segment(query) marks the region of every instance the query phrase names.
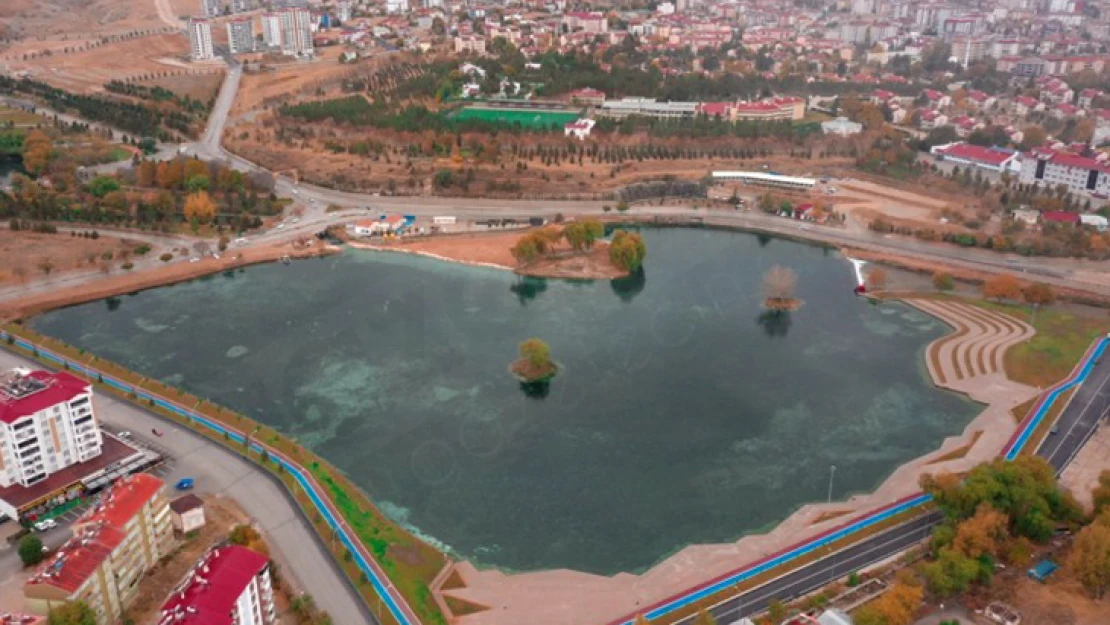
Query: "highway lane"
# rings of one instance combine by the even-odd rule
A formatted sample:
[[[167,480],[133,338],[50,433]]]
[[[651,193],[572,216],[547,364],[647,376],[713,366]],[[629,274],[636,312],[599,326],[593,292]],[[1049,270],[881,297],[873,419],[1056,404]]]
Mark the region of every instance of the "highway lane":
[[[1049,434],[1038,449],[1038,454],[1047,459],[1059,475],[1099,426],[1110,408],[1110,361],[1105,353],[1096,363],[1087,378],[1077,390],[1065,411],[1059,417],[1054,428],[1055,434]]]
[[[934,512],[867,539],[722,603],[710,610],[721,624],[727,625],[741,618],[764,610],[771,599],[786,601],[813,592],[853,571],[896,555],[926,539],[930,531],[941,519],[940,512]],[[1056,423],[1057,434],[1052,435],[1037,449],[1037,454],[1045,459],[1060,473],[1110,413],[1110,360],[1105,355],[1095,363],[1091,372],[1077,390],[1071,402]],[[690,617],[679,622],[690,623],[694,617]]]

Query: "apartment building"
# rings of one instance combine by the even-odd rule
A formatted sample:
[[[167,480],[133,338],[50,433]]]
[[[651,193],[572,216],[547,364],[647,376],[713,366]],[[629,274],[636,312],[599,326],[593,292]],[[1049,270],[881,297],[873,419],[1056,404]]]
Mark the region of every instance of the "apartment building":
[[[226,25],[227,31],[229,48],[232,54],[237,54],[253,52],[255,47],[254,26],[253,21],[248,18],[229,20]]]
[[[250,11],[254,8],[254,4],[253,0],[231,0],[230,7],[232,13],[242,13]]]
[[[281,47],[282,38],[281,37],[281,19],[277,13],[265,13],[260,18],[262,34],[262,40],[265,47],[270,48],[277,48]]]
[[[197,61],[209,60],[215,58],[210,23],[205,19],[190,19],[188,25],[188,32],[190,44],[190,55],[192,60]]]
[[[1078,194],[1088,193],[1106,196],[1110,194],[1110,165],[1106,161],[1091,157],[1061,152],[1045,148],[1036,148],[1024,156],[1019,181],[1024,184],[1036,183],[1042,187],[1054,188],[1064,184],[1070,192]]]
[[[222,8],[220,4],[220,0],[200,0],[200,15],[206,18],[211,18],[218,17],[222,12]]]
[[[84,601],[95,612],[98,625],[108,625],[119,621],[124,610],[135,597],[141,577],[171,551],[173,541],[169,506],[162,481],[152,475],[141,473],[120,479],[102,495],[98,504],[72,525],[73,537],[39,568],[23,587],[26,606],[31,612],[46,615],[53,608],[70,601]]]
[[[313,44],[311,32],[311,14],[308,9],[300,7],[285,8],[277,13],[280,27],[280,44],[283,54],[291,56],[307,56],[313,54]]]
[[[201,558],[163,605],[157,625],[271,625],[277,623],[268,557],[235,544],[215,548]]]
[[[0,489],[15,485],[29,487],[70,466],[100,455],[103,442],[94,412],[92,386],[68,372],[55,373],[17,369],[0,377]]]

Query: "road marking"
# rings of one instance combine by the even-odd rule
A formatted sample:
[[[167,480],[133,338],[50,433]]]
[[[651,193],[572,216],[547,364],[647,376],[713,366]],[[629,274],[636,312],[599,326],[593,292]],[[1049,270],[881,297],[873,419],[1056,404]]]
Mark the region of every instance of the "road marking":
[[[1058,438],[1054,450],[1045,457],[1050,461],[1054,458],[1067,438],[1070,437],[1075,428],[1083,419],[1087,411],[1090,407],[1101,395],[1103,389],[1110,380],[1110,375],[1106,375],[1103,381],[1099,386],[1081,412],[1079,416],[1069,429],[1065,436]],[[1078,386],[1075,393],[1079,392]],[[1080,383],[1079,388],[1083,384]],[[1058,416],[1057,422],[1060,420]]]

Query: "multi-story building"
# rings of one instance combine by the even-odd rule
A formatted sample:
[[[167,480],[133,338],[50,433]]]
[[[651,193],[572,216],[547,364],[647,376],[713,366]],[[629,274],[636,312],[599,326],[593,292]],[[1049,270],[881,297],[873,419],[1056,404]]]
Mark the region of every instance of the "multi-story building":
[[[1053,189],[1060,185],[1066,186],[1069,191],[1076,194],[1090,193],[1105,196],[1110,195],[1110,164],[1100,159],[1042,148],[1036,148],[1023,157],[1021,172],[1019,179],[1022,184],[1034,184]]]
[[[260,18],[262,33],[262,40],[265,47],[270,48],[280,48],[282,44],[281,19],[277,13],[265,13]]]
[[[407,13],[409,9],[409,4],[408,0],[386,0],[386,12],[390,14],[400,14]]]
[[[352,16],[351,3],[346,0],[341,0],[336,3],[336,18],[342,23],[349,22]]]
[[[226,25],[230,52],[234,54],[253,52],[255,42],[253,21],[248,18],[229,20]]]
[[[188,30],[190,45],[190,55],[193,61],[211,60],[215,56],[213,47],[210,23],[205,19],[190,19],[188,25]]]
[[[215,548],[201,558],[163,605],[157,625],[272,625],[277,622],[268,557],[239,545],[228,545]]]
[[[280,27],[280,43],[283,54],[291,56],[306,56],[313,54],[313,44],[311,31],[312,25],[311,14],[308,9],[300,7],[285,8],[278,12]]]
[[[98,625],[108,625],[119,621],[125,608],[136,596],[140,578],[172,549],[173,540],[169,506],[162,481],[149,474],[141,473],[120,479],[102,495],[98,504],[72,525],[73,537],[42,565],[24,586],[25,605],[34,613],[47,614],[54,608],[70,601],[84,601],[96,614]]]
[[[699,103],[695,102],[658,102],[654,99],[648,98],[625,98],[618,100],[607,100],[597,110],[598,116],[620,119],[633,115],[666,119],[679,119],[692,118],[698,113]]]
[[[51,475],[77,463],[84,462],[100,455],[103,442],[94,412],[92,386],[68,372],[54,373],[16,369],[0,377],[0,487],[19,486],[28,487],[47,479]],[[14,518],[14,513],[0,509]]]
[[[222,12],[222,8],[220,4],[220,0],[201,0],[201,16],[208,18],[218,17]]]
[[[250,11],[254,8],[253,0],[231,0],[230,7],[232,13],[242,13]]]
[[[486,50],[486,40],[482,37],[472,35],[470,36],[456,36],[454,40],[454,49],[457,54],[468,52],[472,52],[481,55],[485,54]]]

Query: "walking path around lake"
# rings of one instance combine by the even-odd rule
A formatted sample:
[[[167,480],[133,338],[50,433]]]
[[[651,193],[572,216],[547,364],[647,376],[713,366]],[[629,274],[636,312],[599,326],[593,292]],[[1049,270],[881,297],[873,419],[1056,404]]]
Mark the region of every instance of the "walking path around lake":
[[[676,588],[696,588],[707,580],[724,576],[760,559],[844,524],[845,519],[878,509],[918,493],[920,476],[927,473],[960,472],[999,456],[1018,430],[1010,410],[1036,396],[1039,390],[1007,379],[1001,365],[1005,349],[1032,336],[1032,328],[1016,319],[967,304],[910,299],[910,304],[948,323],[955,331],[931,343],[926,350],[928,369],[936,385],[963,393],[986,407],[959,435],[945,439],[937,451],[902,465],[872,493],[854,496],[845,502],[805,505],[768,534],[747,536],[734,543],[689,546],[641,575],[623,574],[606,577],[568,570],[510,574],[495,570],[479,570],[467,561],[454,566],[465,587],[439,590],[439,596],[451,596],[489,609],[457,617],[462,625],[515,625],[522,622],[562,625],[611,622],[648,609],[674,594]],[[934,355],[942,355],[939,365],[933,363]]]

